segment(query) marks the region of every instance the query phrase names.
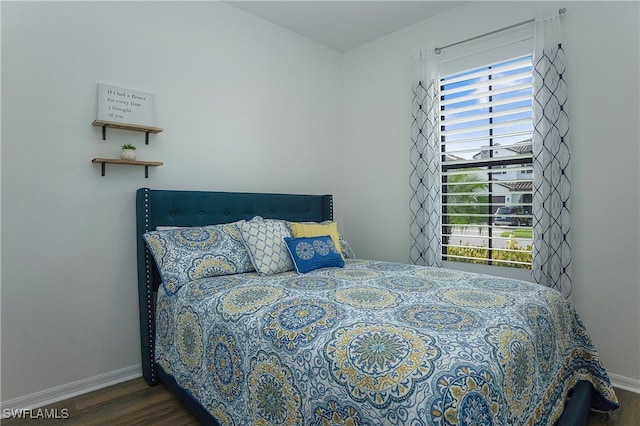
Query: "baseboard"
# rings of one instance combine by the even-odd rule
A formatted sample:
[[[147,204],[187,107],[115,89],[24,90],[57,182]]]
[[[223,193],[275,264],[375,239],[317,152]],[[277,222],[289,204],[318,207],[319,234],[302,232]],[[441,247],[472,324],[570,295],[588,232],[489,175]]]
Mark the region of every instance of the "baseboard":
[[[6,401],[0,402],[0,414],[6,410],[33,409],[42,407],[83,394],[100,389],[126,381],[137,378],[142,376],[141,366],[139,364],[128,367],[85,379],[41,391],[21,397]]]
[[[608,374],[614,387],[640,394],[640,380],[614,374]]]

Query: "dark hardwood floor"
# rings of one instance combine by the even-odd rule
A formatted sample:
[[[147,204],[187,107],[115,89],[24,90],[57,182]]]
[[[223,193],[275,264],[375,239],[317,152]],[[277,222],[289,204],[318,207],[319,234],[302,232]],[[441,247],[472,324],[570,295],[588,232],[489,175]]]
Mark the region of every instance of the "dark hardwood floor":
[[[72,425],[82,426],[105,425],[128,425],[181,426],[198,425],[196,419],[182,405],[165,386],[161,384],[154,387],[147,386],[143,379],[139,378],[53,404],[45,408],[63,415],[65,409],[69,417],[65,419],[5,419],[0,422],[4,426],[29,424],[40,425]],[[588,426],[640,426],[640,394],[617,389],[615,390],[621,403],[621,408],[612,414],[590,413]]]

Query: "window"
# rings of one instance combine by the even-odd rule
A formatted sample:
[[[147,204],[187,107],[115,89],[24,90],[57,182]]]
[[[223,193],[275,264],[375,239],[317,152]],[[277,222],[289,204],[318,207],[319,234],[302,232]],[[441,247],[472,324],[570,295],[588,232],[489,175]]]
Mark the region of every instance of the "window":
[[[532,114],[532,55],[527,55],[441,77],[440,90],[442,229],[442,260],[531,269],[532,257],[532,192],[533,174],[532,135],[533,131]]]

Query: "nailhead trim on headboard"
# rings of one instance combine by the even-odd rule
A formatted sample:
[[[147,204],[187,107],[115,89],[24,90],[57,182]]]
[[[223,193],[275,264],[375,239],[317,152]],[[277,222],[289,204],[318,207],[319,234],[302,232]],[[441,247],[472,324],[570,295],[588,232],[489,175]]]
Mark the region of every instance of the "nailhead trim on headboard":
[[[152,270],[151,256],[148,248],[145,248],[145,270],[146,280],[147,320],[147,330],[149,342],[150,360],[150,375],[151,379],[155,384],[157,381],[157,377],[155,365],[155,339],[153,327],[155,308],[153,301]],[[145,225],[144,229],[145,233],[150,231],[150,220],[149,189],[145,187],[144,194],[144,203]]]

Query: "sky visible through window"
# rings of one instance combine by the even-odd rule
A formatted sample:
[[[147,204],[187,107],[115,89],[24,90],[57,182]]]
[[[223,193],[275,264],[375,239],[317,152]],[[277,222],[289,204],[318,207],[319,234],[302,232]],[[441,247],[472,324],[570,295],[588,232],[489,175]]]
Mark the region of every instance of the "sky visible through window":
[[[532,57],[528,56],[485,67],[478,68],[441,78],[441,88],[450,93],[442,97],[444,102],[442,123],[451,135],[446,137],[446,141],[449,146],[455,144],[457,152],[464,158],[470,158],[489,143],[490,137],[502,145],[514,143],[529,139],[533,130],[532,119]],[[518,122],[505,127],[501,126],[514,120]],[[487,70],[494,71],[487,75]]]

